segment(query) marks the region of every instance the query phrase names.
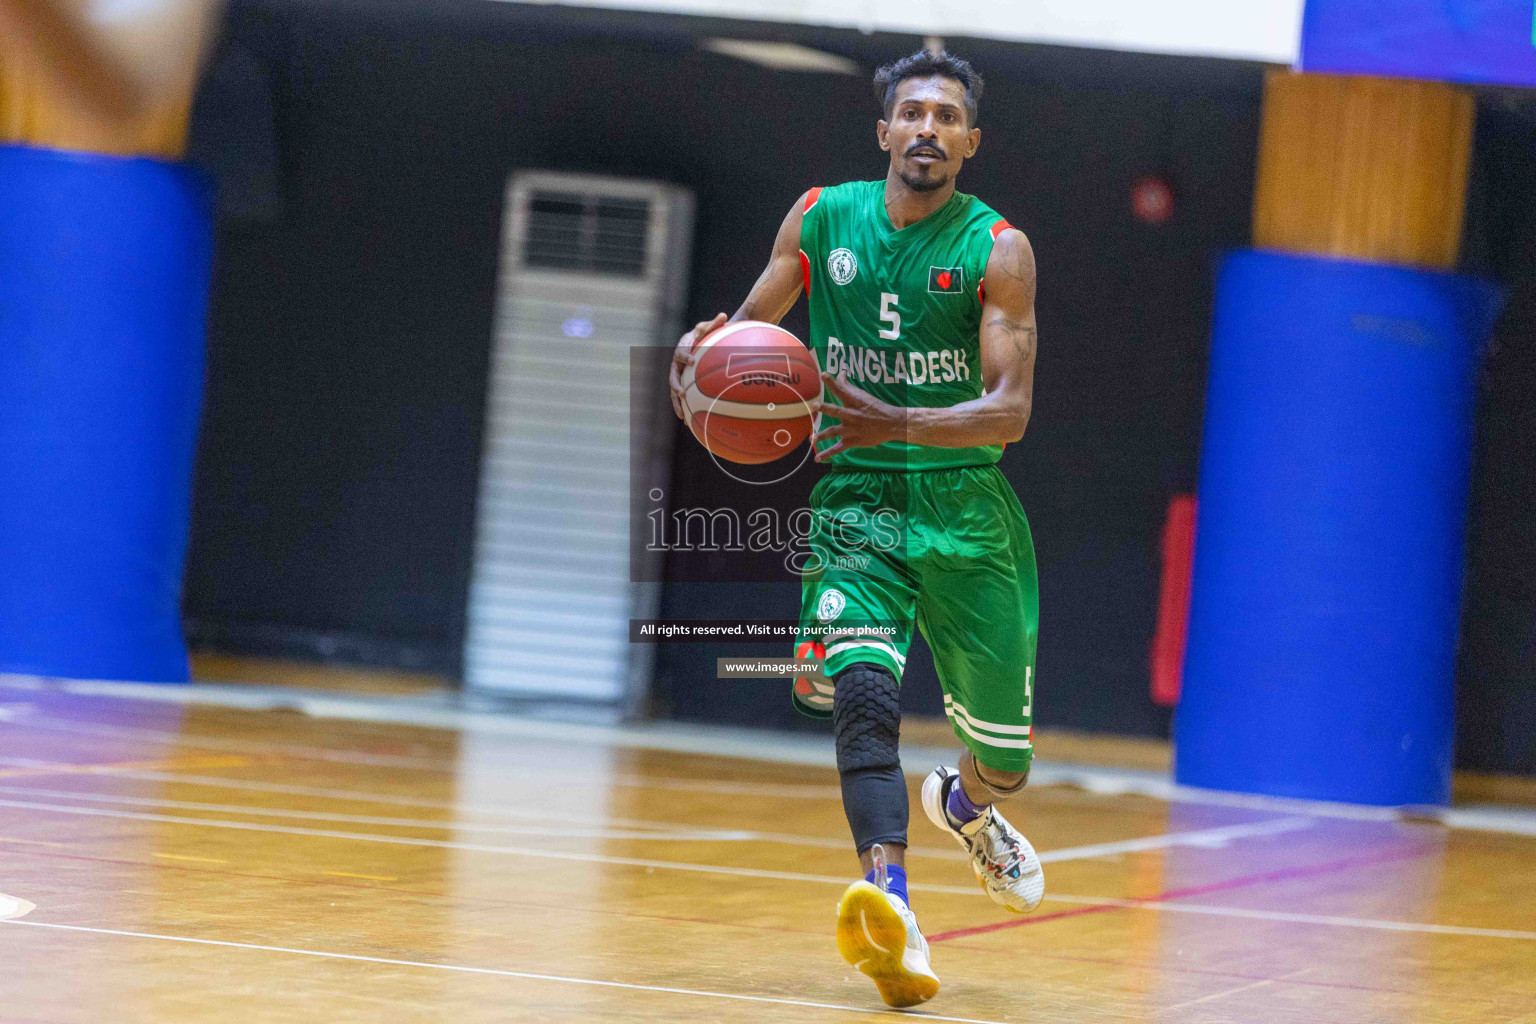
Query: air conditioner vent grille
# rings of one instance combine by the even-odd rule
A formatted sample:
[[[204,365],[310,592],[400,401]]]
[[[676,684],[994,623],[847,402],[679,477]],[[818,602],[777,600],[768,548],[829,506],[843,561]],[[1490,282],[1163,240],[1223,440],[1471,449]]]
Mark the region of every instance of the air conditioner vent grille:
[[[648,200],[539,190],[530,197],[527,229],[522,260],[526,267],[630,277],[645,277],[650,205]]]

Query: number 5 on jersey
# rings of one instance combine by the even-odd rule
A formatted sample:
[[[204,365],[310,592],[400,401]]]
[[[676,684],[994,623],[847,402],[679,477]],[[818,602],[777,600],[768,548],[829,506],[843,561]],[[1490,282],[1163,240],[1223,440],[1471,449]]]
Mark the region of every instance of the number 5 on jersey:
[[[882,322],[889,324],[888,328],[881,328],[878,332],[880,338],[888,340],[895,340],[899,338],[901,321],[899,312],[895,307],[899,299],[898,295],[891,293],[882,293],[879,317]]]

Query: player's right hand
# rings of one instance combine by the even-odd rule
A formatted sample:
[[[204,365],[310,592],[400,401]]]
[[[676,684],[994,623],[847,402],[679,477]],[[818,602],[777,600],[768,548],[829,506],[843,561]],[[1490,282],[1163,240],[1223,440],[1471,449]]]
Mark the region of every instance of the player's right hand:
[[[674,352],[669,377],[671,403],[677,416],[681,419],[686,419],[683,403],[682,373],[686,367],[695,361],[696,357],[693,353],[693,347],[699,341],[724,325],[727,321],[727,315],[723,312],[716,315],[712,320],[700,322],[691,330],[683,334],[678,343]]]

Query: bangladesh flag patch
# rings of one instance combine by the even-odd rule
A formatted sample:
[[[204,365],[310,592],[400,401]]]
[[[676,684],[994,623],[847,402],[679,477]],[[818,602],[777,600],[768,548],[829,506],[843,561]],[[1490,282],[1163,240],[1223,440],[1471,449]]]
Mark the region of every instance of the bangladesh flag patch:
[[[965,292],[964,271],[963,267],[951,267],[947,268],[931,266],[928,281],[928,292],[933,293],[940,293],[947,294]]]

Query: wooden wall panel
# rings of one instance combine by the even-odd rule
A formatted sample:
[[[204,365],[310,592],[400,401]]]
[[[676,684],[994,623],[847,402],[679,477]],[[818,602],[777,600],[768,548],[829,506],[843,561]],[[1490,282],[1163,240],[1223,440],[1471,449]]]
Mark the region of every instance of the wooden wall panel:
[[[84,0],[0,0],[0,141],[107,154],[179,158],[184,152],[192,99],[200,65],[223,11],[224,0],[161,0],[157,3],[104,5]]]
[[[191,101],[191,89],[146,111],[134,110],[125,105],[121,110],[105,110],[79,98],[70,86],[35,66],[25,55],[0,50],[0,143],[19,143],[58,149],[117,155],[137,155],[176,159],[184,153]]]
[[[1261,247],[1441,269],[1453,268],[1458,255],[1475,110],[1469,91],[1440,83],[1275,71],[1266,81],[1254,213],[1254,243]]]

